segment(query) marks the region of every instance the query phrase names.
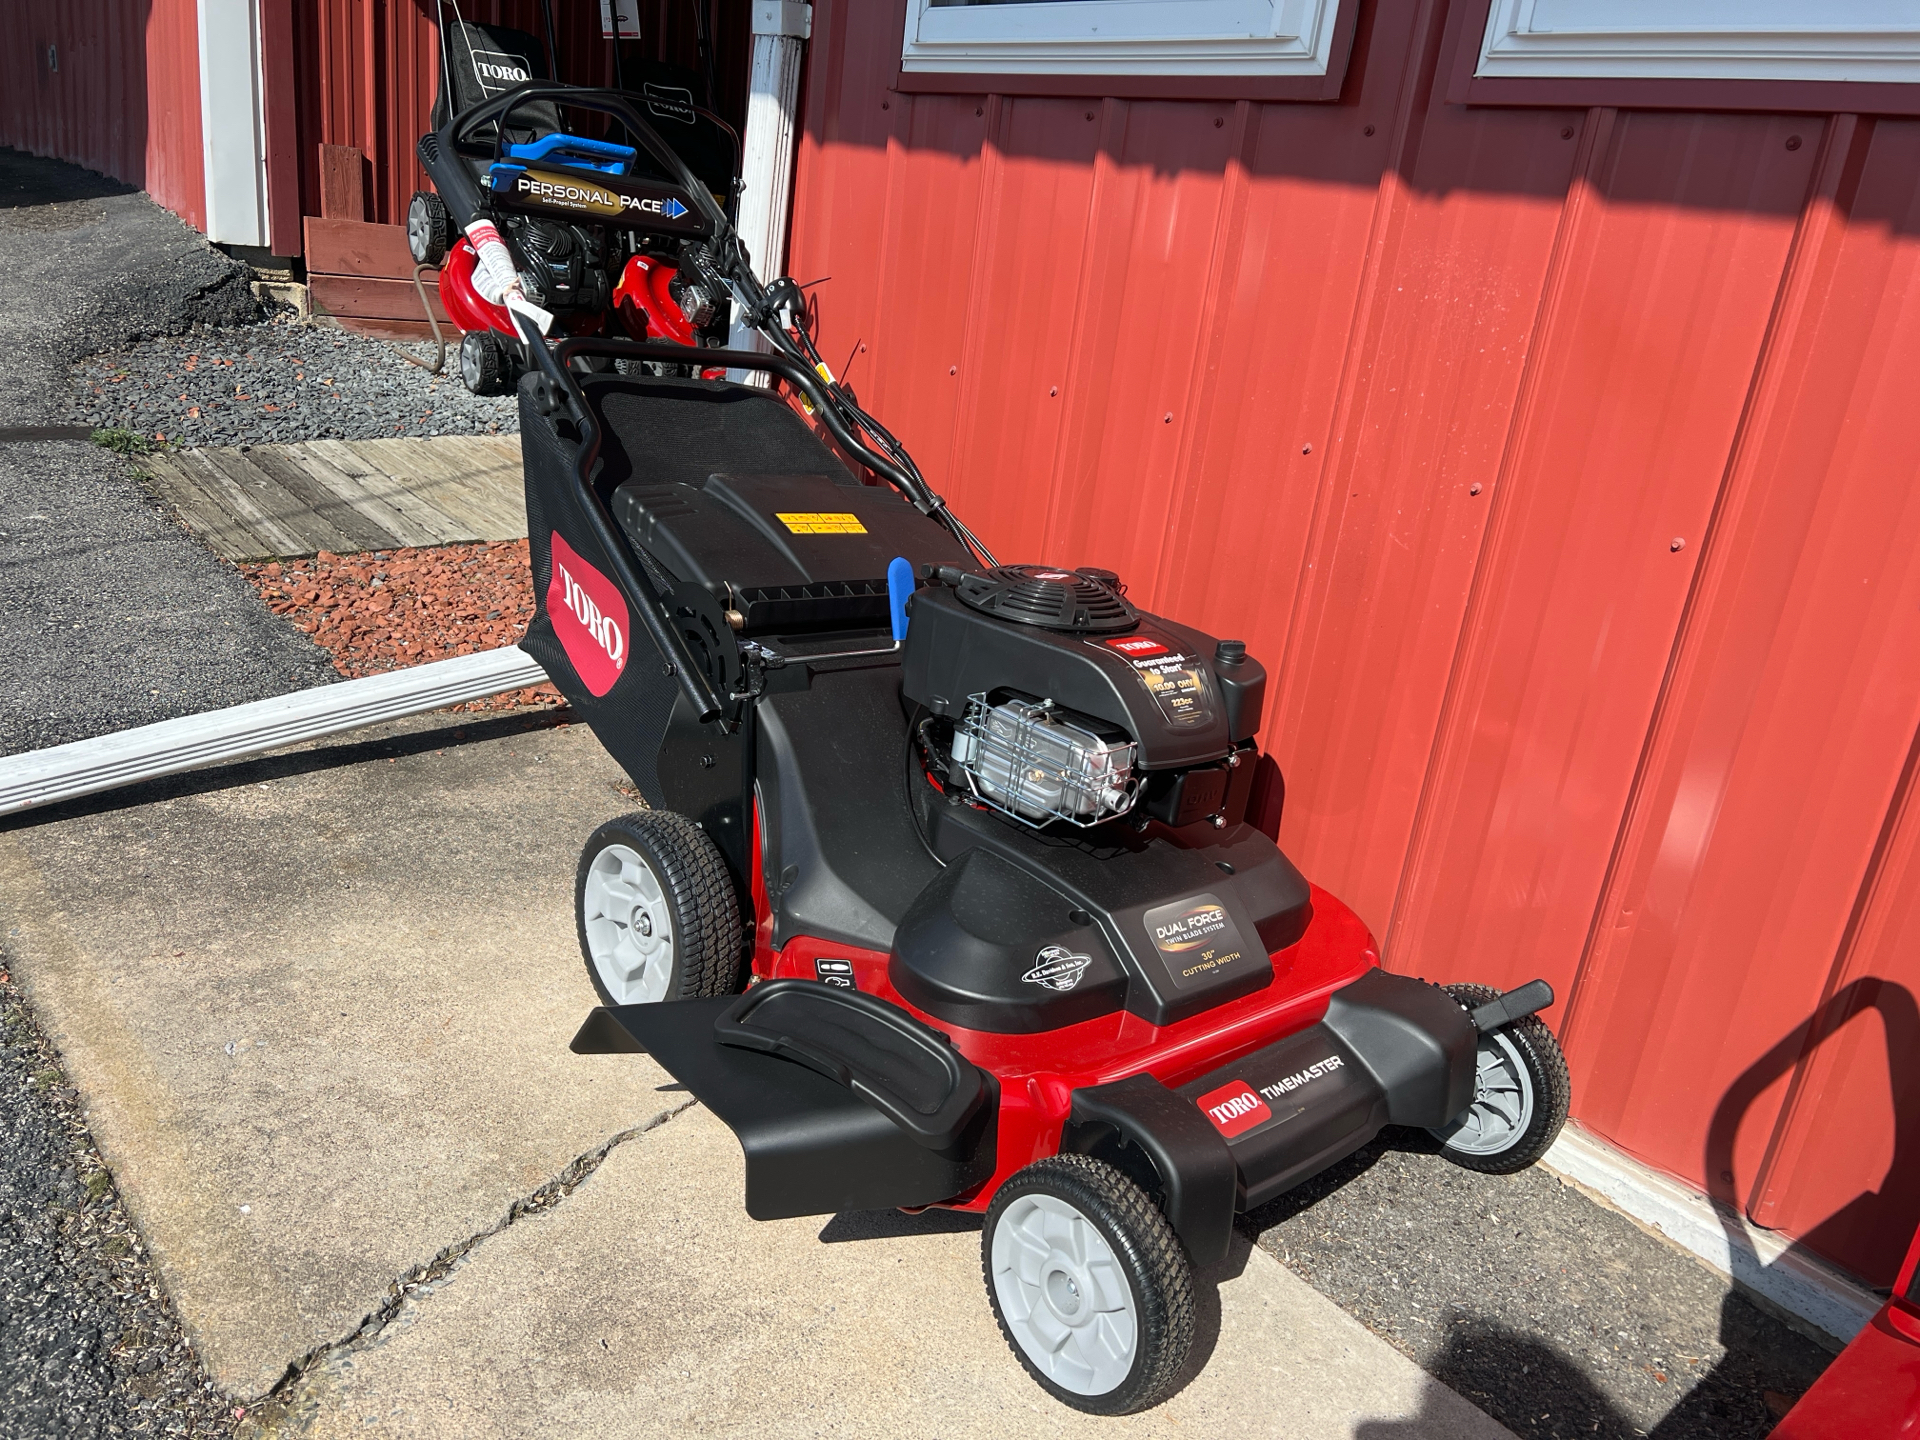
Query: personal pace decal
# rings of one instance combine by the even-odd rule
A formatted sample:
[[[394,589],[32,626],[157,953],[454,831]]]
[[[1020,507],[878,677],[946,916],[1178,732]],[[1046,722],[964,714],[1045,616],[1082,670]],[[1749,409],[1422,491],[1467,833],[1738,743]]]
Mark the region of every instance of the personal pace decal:
[[[630,620],[626,603],[611,581],[581,558],[556,531],[551,538],[551,577],[546,596],[547,613],[565,653],[588,691],[595,697],[604,696],[619,679],[629,654]]]

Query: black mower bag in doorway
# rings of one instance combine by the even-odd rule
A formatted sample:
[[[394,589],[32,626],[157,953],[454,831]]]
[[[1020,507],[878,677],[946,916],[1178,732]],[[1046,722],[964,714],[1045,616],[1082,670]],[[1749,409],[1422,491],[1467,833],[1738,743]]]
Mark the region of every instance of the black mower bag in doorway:
[[[863,1209],[922,1206],[950,1199],[986,1181],[994,1172],[998,1088],[993,1078],[959,1054],[945,1037],[896,1006],[862,993],[799,979],[763,983],[742,996],[601,1008],[592,1012],[571,1045],[576,1053],[648,1053],[735,1132],[746,1158],[746,1210],[763,1220]]]

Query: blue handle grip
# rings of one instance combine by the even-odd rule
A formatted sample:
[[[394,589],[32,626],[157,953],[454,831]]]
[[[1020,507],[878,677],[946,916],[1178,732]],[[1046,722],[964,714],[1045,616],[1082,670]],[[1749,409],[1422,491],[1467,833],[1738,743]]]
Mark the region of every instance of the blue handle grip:
[[[916,582],[913,564],[903,557],[895,557],[888,566],[887,575],[893,638],[896,643],[904,642],[908,627],[907,603],[914,591]]]

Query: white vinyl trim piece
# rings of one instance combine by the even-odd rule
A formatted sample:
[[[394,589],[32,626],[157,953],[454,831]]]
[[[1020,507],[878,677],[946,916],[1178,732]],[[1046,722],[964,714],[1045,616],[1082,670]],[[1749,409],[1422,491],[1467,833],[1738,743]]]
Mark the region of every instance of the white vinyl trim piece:
[[[258,0],[198,0],[198,51],[207,237],[218,243],[264,247],[268,243],[263,91]]]
[[[229,761],[303,741],[544,683],[548,676],[538,662],[517,647],[503,647],[158,723],[0,759],[0,816],[218,762]]]
[[[1475,75],[1482,77],[1716,79],[1920,83],[1920,12],[1910,0],[1494,0]]]
[[[1328,71],[1339,0],[1043,0],[1039,3],[981,5],[908,0],[901,64],[906,72],[1219,76],[1324,76]]]
[[[1567,1180],[1598,1195],[1625,1214],[1660,1233],[1748,1291],[1843,1343],[1852,1340],[1880,1307],[1881,1299],[1840,1271],[1793,1248],[1789,1240],[1715,1204],[1709,1197],[1634,1159],[1614,1147],[1569,1124],[1540,1163]]]

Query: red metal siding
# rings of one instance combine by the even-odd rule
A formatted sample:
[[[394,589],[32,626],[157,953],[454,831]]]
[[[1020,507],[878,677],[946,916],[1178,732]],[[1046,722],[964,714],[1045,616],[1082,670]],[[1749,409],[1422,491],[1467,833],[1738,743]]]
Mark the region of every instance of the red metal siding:
[[[1445,0],[1368,0],[1339,104],[1147,100],[897,94],[898,0],[818,0],[807,84],[790,268],[818,287],[823,348],[1002,556],[1119,568],[1144,604],[1250,640],[1276,677],[1265,741],[1289,775],[1283,841],[1312,877],[1349,900],[1384,939],[1391,965],[1443,979],[1552,979],[1576,1074],[1576,1114],[1605,1136],[1883,1284],[1920,1212],[1920,802],[1913,797],[1920,728],[1920,441],[1910,420],[1920,358],[1920,124],[1839,116],[1462,107],[1439,95],[1471,28]]]
[[[205,226],[196,0],[13,0],[0,8],[0,144],[69,161],[136,186],[197,227]],[[48,46],[56,46],[58,69],[49,68]]]

